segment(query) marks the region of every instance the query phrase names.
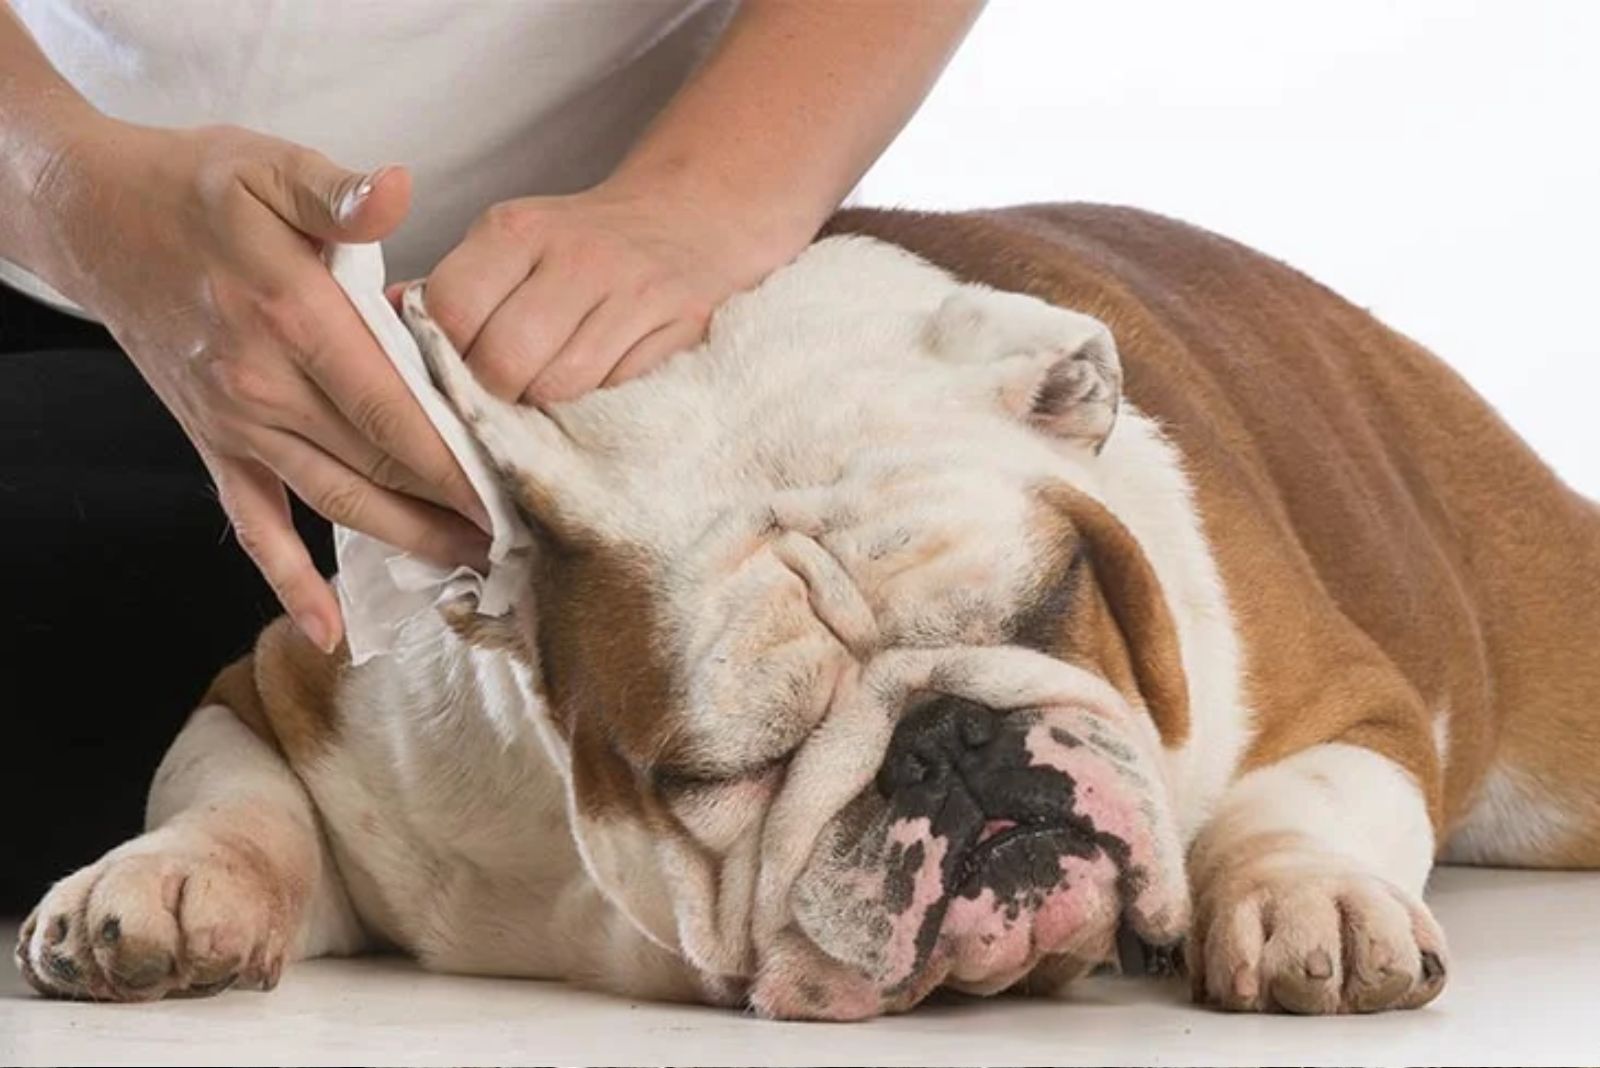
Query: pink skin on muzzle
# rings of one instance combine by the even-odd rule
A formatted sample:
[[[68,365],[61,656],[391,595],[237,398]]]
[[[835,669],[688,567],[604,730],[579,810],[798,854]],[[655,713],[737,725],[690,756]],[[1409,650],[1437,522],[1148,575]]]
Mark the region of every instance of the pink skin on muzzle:
[[[1007,773],[1027,768],[1029,783],[1052,782],[1066,810],[1015,821],[995,812],[960,840],[935,832],[936,817],[896,813],[897,798],[877,803],[879,810],[850,849],[825,835],[796,889],[796,922],[763,961],[751,998],[763,1013],[790,1018],[852,1019],[909,1008],[941,983],[974,993],[991,993],[1016,984],[1045,958],[1067,956],[1087,968],[1112,956],[1117,929],[1125,914],[1141,932],[1176,937],[1186,919],[1187,900],[1176,839],[1159,776],[1129,732],[1108,717],[1075,707],[1007,715],[1001,729],[1022,735],[1007,742],[1018,761]]]

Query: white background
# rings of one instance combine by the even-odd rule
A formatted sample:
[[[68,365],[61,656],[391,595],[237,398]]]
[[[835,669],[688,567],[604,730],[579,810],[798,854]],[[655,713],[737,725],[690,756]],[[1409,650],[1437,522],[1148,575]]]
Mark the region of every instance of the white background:
[[[993,0],[919,116],[861,184],[863,202],[949,209],[1040,200],[1089,200],[1147,207],[1210,228],[1288,261],[1425,344],[1458,368],[1571,483],[1600,498],[1600,77],[1600,2],[1428,0]]]

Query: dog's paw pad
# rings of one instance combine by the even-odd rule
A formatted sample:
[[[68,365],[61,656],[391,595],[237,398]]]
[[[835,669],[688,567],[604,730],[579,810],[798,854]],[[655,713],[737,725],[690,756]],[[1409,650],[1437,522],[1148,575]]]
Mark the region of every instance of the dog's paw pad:
[[[265,986],[276,982],[284,952],[284,937],[271,918],[282,913],[260,866],[241,862],[228,848],[199,834],[160,830],[138,839],[54,885],[21,929],[15,955],[20,973],[37,990],[52,996],[119,1001],[151,1000],[173,994],[199,995],[220,992],[242,979]]]
[[[1425,905],[1387,882],[1323,856],[1275,856],[1252,871],[1226,873],[1200,892],[1199,925],[1189,954],[1196,997],[1219,1007],[1240,1011],[1281,1011],[1300,1014],[1360,1013],[1423,1006],[1442,990],[1447,973],[1443,936]]]

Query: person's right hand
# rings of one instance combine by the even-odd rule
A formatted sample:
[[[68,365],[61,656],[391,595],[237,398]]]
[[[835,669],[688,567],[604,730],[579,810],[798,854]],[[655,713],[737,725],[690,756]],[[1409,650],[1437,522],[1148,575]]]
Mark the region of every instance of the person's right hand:
[[[379,241],[398,226],[408,209],[411,179],[400,168],[384,168],[366,176],[346,170],[307,148],[237,128],[155,129],[106,119],[75,144],[38,184],[33,205],[48,215],[53,245],[45,277],[104,322],[196,446],[216,484],[236,535],[300,628],[324,651],[336,647],[342,630],[337,602],[292,524],[285,486],[326,518],[440,563],[484,565],[486,516],[470,484],[318,255],[322,243]]]

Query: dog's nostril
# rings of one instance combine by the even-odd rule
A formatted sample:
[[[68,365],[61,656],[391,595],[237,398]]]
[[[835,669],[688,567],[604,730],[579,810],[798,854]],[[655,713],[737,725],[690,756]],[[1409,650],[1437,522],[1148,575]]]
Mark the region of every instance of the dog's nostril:
[[[910,751],[897,751],[891,748],[876,778],[876,784],[880,794],[887,798],[899,791],[919,784],[926,780],[933,771],[921,757]]]
[[[898,790],[940,778],[962,759],[967,752],[987,746],[995,738],[998,728],[995,714],[984,706],[956,697],[940,696],[911,709],[896,726],[877,783],[880,792],[886,797]]]
[[[973,705],[958,712],[957,727],[961,739],[969,748],[981,748],[993,741],[997,731],[996,718],[992,712],[980,706]]]

